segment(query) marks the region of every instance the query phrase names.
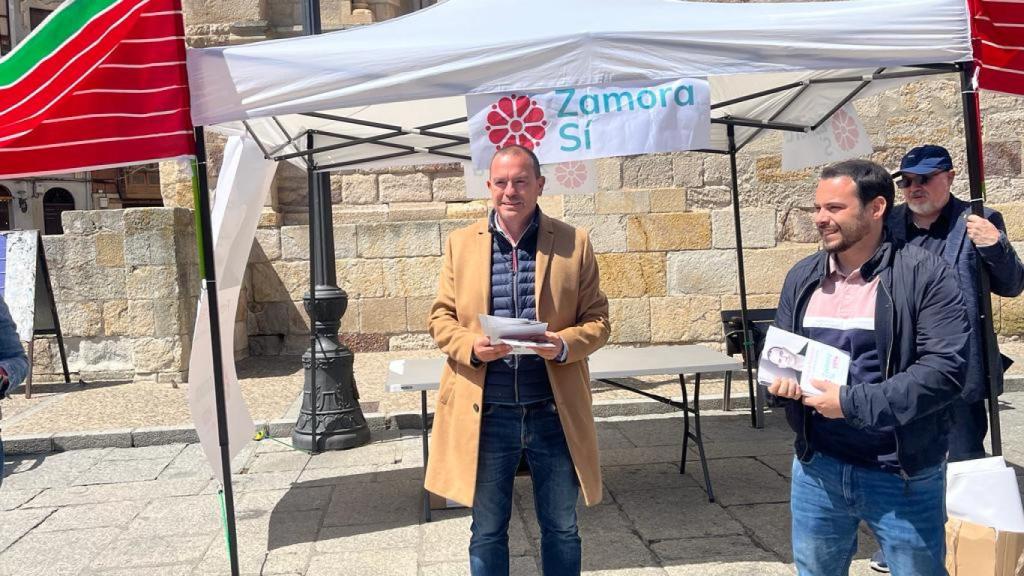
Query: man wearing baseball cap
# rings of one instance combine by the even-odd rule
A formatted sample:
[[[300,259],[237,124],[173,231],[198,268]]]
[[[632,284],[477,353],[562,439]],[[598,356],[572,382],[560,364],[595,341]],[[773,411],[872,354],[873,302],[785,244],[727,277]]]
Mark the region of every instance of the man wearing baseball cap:
[[[970,203],[954,197],[950,191],[956,173],[949,152],[940,145],[924,145],[912,149],[903,158],[894,177],[905,202],[895,207],[888,219],[887,226],[896,244],[915,244],[941,257],[954,272],[963,294],[972,331],[968,347],[967,364],[969,368],[961,397],[952,403],[948,461],[952,462],[985,457],[984,439],[989,428],[984,400],[987,396],[988,378],[982,367],[983,342],[980,315],[980,282],[976,263],[979,259],[988,271],[992,293],[1013,298],[1024,291],[1024,267],[1007,237],[1003,218],[999,212],[984,208],[984,218],[971,214]],[[993,367],[1000,394],[1002,389],[1004,365]],[[888,571],[879,556],[872,563],[873,568]],[[988,341],[995,343],[994,334],[988,334]]]

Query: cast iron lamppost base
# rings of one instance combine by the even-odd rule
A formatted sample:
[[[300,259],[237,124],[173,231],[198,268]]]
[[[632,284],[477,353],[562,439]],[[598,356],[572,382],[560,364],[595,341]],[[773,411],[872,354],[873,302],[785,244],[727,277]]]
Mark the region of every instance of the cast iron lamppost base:
[[[363,445],[370,441],[370,432],[358,401],[358,392],[353,375],[354,354],[343,344],[339,343],[337,335],[341,318],[346,311],[348,297],[344,291],[334,286],[317,285],[314,299],[307,293],[304,299],[307,312],[311,318],[316,318],[316,356],[308,349],[303,356],[305,375],[302,406],[292,437],[294,447],[314,452],[347,449]],[[315,391],[315,413],[311,403]],[[313,422],[316,422],[315,438],[313,432]],[[310,310],[311,304],[315,306],[315,311]],[[317,363],[314,370],[313,357]]]

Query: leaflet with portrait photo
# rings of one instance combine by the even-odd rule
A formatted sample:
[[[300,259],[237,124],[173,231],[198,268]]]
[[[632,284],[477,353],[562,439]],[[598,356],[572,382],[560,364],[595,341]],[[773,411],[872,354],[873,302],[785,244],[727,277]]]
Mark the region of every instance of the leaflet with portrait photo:
[[[818,396],[822,392],[811,384],[811,380],[820,380],[829,381],[842,386],[847,384],[850,362],[849,355],[836,348],[772,326],[768,330],[758,366],[758,383],[769,387],[776,378],[789,378],[799,382],[803,395]]]

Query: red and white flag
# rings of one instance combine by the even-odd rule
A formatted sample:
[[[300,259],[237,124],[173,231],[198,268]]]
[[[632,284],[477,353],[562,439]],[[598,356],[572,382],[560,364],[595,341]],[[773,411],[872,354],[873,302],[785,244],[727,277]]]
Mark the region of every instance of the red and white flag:
[[[1024,95],[1024,0],[970,0],[972,39],[972,44],[975,60],[978,66],[979,88],[1020,95]]]
[[[194,139],[190,115],[181,0],[68,0],[10,53],[0,60],[0,178],[70,172],[143,163],[194,154]]]

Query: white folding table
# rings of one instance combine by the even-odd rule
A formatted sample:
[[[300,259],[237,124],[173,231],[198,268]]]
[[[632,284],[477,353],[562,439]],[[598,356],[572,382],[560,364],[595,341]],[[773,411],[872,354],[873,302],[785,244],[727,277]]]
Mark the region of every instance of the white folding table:
[[[699,398],[701,374],[736,371],[742,369],[742,362],[702,345],[676,345],[639,348],[601,349],[590,357],[591,379],[639,394],[682,410],[684,414],[684,426],[680,465],[680,474],[685,473],[686,457],[689,440],[693,440],[697,447],[710,503],[715,500],[708,470],[701,430]],[[420,391],[421,395],[421,417],[424,466],[429,458],[427,392],[438,388],[445,359],[396,360],[390,363],[385,387],[388,392]],[[678,375],[682,397],[681,402],[612,380],[649,375]],[[694,389],[693,402],[689,402],[686,387],[686,374],[693,374]],[[424,517],[430,522],[429,498],[424,493]],[[692,432],[690,425],[691,414],[694,420]]]

